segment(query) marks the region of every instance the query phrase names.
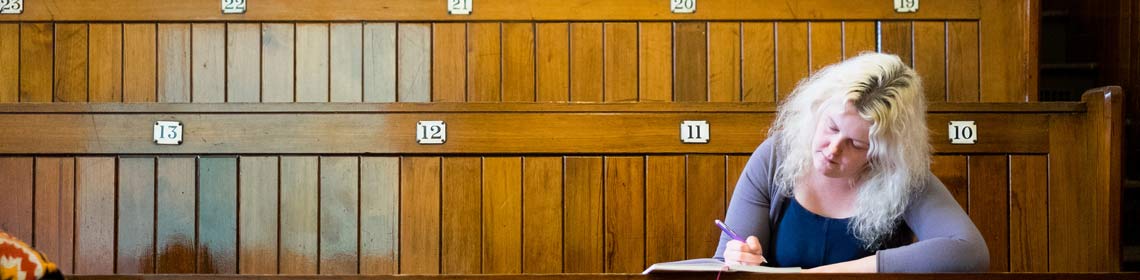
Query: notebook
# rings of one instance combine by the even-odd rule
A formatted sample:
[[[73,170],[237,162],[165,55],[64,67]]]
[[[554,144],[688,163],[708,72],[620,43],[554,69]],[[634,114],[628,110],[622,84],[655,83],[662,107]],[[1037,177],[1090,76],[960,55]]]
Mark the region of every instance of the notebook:
[[[760,273],[797,273],[801,271],[800,267],[773,267],[745,265],[732,265],[726,266],[722,261],[711,258],[703,258],[699,259],[694,259],[653,264],[641,274],[645,274],[671,272],[698,272],[705,271],[714,272],[719,271],[734,272],[738,271]]]

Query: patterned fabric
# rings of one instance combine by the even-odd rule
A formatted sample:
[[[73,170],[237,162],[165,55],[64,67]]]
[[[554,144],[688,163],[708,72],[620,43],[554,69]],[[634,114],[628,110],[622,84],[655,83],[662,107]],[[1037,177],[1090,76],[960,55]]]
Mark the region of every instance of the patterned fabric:
[[[56,266],[50,262],[40,253],[34,250],[29,246],[4,232],[0,232],[0,280],[21,280],[44,279],[63,279],[62,275]]]

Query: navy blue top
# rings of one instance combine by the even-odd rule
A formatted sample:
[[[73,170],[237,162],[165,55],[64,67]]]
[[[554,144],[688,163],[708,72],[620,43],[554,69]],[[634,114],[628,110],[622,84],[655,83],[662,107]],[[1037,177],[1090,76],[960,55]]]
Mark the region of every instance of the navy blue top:
[[[785,206],[786,208],[777,226],[773,237],[771,258],[767,258],[770,266],[781,267],[796,267],[809,268],[859,259],[875,253],[864,249],[861,242],[851,233],[848,226],[850,219],[837,219],[820,216],[811,212],[804,208],[793,197]]]

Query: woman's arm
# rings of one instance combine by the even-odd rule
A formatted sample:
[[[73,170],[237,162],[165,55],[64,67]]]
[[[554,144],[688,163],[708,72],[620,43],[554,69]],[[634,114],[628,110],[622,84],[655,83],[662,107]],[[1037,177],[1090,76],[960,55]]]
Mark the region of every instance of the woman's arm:
[[[906,246],[878,251],[876,257],[877,272],[974,272],[987,271],[989,267],[989,253],[985,242],[974,224],[942,183],[932,174],[928,173],[927,183],[905,212],[903,218],[919,241]]]
[[[774,141],[769,139],[765,141],[757,148],[749,159],[737,183],[728,207],[724,222],[731,227],[742,237],[756,236],[765,249],[769,243],[769,220],[770,196],[769,191],[772,167],[774,162]],[[732,239],[722,232],[714,257],[723,260],[726,243]],[[707,221],[709,227],[713,227],[713,221]]]

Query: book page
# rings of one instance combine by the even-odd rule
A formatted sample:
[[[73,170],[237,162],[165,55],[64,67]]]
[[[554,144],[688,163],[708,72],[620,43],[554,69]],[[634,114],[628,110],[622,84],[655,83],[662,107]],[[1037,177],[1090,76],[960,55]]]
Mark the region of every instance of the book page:
[[[703,258],[699,259],[694,259],[671,262],[659,263],[652,265],[641,274],[659,273],[664,272],[689,272],[712,271],[726,271],[730,272],[739,271],[759,273],[796,273],[801,271],[801,268],[796,267],[782,268],[762,266],[736,265],[727,266],[719,260],[711,258]]]

